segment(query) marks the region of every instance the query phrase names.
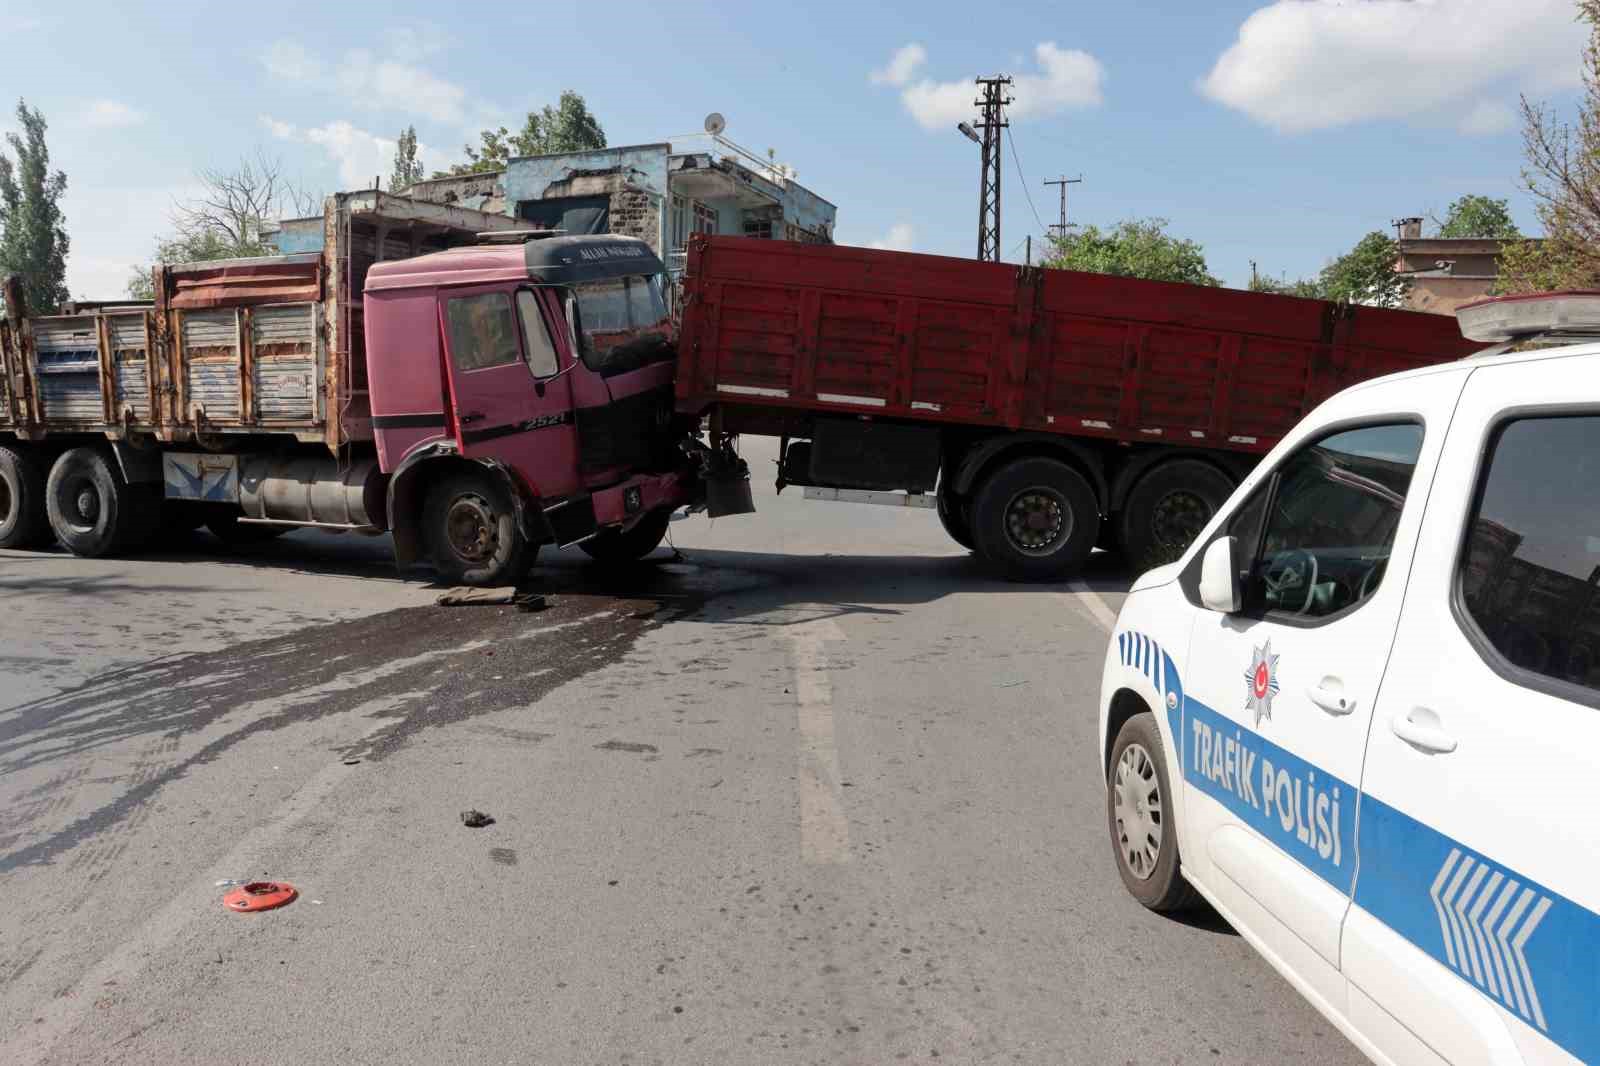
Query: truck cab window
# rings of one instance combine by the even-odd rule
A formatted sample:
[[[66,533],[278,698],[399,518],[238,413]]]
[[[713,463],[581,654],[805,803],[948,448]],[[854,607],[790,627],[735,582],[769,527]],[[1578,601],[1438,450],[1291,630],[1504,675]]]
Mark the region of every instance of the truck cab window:
[[[1516,669],[1600,692],[1600,500],[1591,489],[1600,478],[1600,415],[1520,419],[1506,424],[1493,443],[1479,500],[1469,522],[1466,549],[1460,565],[1460,603],[1494,651]]]
[[[512,307],[510,294],[505,292],[491,292],[453,298],[447,303],[451,358],[460,371],[472,371],[514,363],[522,358],[517,336],[518,326]]]
[[[524,289],[517,292],[517,303],[525,345],[527,363],[534,376],[542,378],[556,374],[559,369],[558,359],[535,293]]]
[[[1288,458],[1279,470],[1246,587],[1246,609],[1314,619],[1336,614],[1366,601],[1381,585],[1422,440],[1422,427],[1413,423],[1372,426],[1339,432],[1306,445]],[[1240,517],[1254,509],[1247,505]]]
[[[607,279],[575,286],[580,352],[586,367],[607,376],[636,369],[650,363],[670,359],[670,322],[662,280],[659,275],[642,275]]]

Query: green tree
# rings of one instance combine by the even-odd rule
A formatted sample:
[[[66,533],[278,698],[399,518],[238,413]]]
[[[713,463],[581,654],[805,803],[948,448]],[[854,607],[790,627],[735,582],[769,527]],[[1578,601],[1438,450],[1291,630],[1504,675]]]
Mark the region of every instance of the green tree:
[[[69,296],[65,280],[66,259],[70,245],[59,203],[67,185],[63,171],[50,172],[48,151],[45,141],[46,122],[41,113],[19,100],[16,113],[21,132],[5,136],[16,161],[0,151],[0,275],[17,274],[19,278],[29,313],[53,313]]]
[[[602,148],[608,144],[602,126],[589,110],[583,97],[571,89],[561,92],[558,104],[527,113],[523,127],[514,134],[504,126],[481,131],[479,147],[464,146],[468,161],[453,165],[449,170],[435,173],[435,177],[485,172],[503,169],[511,157],[572,152]]]
[[[284,177],[280,161],[259,152],[254,158],[244,157],[234,170],[202,170],[196,175],[205,190],[196,198],[174,205],[171,217],[174,234],[158,240],[153,263],[180,263],[263,256],[277,253],[266,232],[281,218],[314,214],[321,198],[301,189]],[[127,285],[128,296],[138,299],[153,298],[151,265],[134,267]]]
[[[409,126],[398,136],[393,170],[389,184],[389,191],[398,193],[424,177],[423,166],[417,156],[417,136],[414,126]]]
[[[1403,305],[1412,285],[1411,278],[1394,270],[1398,257],[1398,241],[1381,231],[1373,231],[1364,236],[1351,251],[1335,259],[1322,269],[1315,284],[1321,298],[1371,306],[1395,308]]]
[[[1043,263],[1044,267],[1212,286],[1220,286],[1220,281],[1209,273],[1202,248],[1197,242],[1173,236],[1166,232],[1168,220],[1160,218],[1124,220],[1107,231],[1091,224],[1063,237],[1053,237],[1054,251]]]
[[[1438,225],[1437,237],[1446,238],[1510,239],[1520,237],[1520,232],[1511,216],[1507,199],[1468,194],[1459,198],[1450,205],[1443,220],[1435,220]]]
[[[1524,155],[1523,184],[1535,199],[1535,211],[1545,230],[1545,239],[1509,246],[1502,255],[1496,291],[1509,293],[1600,288],[1600,0],[1578,0],[1578,16],[1589,25],[1589,37],[1581,57],[1583,90],[1575,123],[1563,120],[1543,104],[1522,100]]]
[[[1324,298],[1319,279],[1302,279],[1290,281],[1285,278],[1276,278],[1266,275],[1253,276],[1247,288],[1251,291],[1318,299]]]

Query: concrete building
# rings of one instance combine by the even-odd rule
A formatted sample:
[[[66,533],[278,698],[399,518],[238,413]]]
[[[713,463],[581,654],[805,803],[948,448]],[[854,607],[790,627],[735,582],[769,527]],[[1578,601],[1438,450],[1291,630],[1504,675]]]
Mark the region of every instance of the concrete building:
[[[733,234],[763,238],[832,243],[837,207],[798,183],[780,166],[764,164],[717,137],[713,144],[726,150],[674,154],[667,143],[614,147],[574,153],[513,158],[502,171],[421,181],[407,189],[405,194],[420,200],[506,214],[540,228],[560,229],[570,233],[619,233],[643,238],[673,270],[681,269],[686,242],[693,233]]]
[[[1481,238],[1423,238],[1421,218],[1400,219],[1399,251],[1395,270],[1412,275],[1413,283],[1405,305],[1407,309],[1452,315],[1460,305],[1489,296],[1499,273],[1499,258],[1504,247],[1513,241]]]

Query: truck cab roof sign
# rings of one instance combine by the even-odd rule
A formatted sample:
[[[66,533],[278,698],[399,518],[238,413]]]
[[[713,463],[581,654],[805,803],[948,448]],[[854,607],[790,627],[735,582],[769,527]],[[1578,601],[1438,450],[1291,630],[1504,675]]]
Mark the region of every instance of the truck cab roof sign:
[[[630,275],[656,274],[664,271],[664,266],[647,244],[636,238],[611,235],[584,235],[532,240],[524,244],[524,255],[529,275],[538,280],[555,284],[576,283]]]

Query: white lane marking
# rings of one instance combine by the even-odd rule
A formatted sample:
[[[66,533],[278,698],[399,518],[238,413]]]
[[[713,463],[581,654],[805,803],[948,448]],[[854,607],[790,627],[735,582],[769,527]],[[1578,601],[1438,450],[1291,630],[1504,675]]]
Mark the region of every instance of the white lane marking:
[[[848,820],[845,816],[838,756],[835,742],[831,681],[828,675],[825,642],[847,640],[840,626],[827,619],[796,624],[787,629],[797,702],[797,721],[800,740],[797,762],[801,853],[802,861],[809,864],[840,864],[850,861]]]
[[[1067,597],[1071,603],[1109,634],[1115,631],[1117,615],[1098,593],[1081,580],[1074,580],[1068,583],[1068,587],[1074,595]]]

